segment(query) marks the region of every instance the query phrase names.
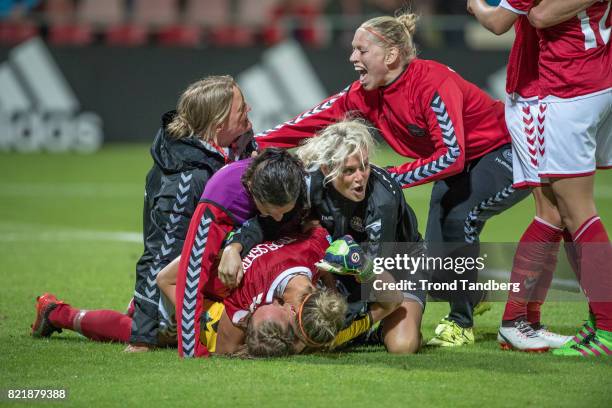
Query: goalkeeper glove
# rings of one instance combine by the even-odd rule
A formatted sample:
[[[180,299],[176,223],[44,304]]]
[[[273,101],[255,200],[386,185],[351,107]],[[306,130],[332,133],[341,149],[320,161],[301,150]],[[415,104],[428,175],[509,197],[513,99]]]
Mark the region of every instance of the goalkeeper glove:
[[[352,275],[361,283],[370,281],[374,276],[372,263],[367,257],[360,246],[354,241],[350,235],[345,236],[331,243],[326,251],[323,259],[315,264],[319,269],[339,275]]]

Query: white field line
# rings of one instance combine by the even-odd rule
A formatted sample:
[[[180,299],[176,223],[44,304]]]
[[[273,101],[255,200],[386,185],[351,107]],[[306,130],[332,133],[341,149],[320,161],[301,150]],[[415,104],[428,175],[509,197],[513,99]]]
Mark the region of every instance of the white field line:
[[[54,183],[40,182],[36,183],[26,182],[19,183],[13,182],[0,182],[0,197],[39,197],[46,196],[51,197],[55,196],[68,197],[104,197],[131,196],[138,192],[139,195],[143,188],[142,184],[130,183],[111,183],[107,182],[97,183]],[[408,200],[415,199],[429,199],[431,192],[431,188],[425,188],[418,187],[404,190]],[[606,200],[612,199],[612,185],[596,185],[595,190],[595,198]]]
[[[113,231],[103,231],[59,228],[56,229],[50,226],[39,226],[38,230],[35,224],[17,223],[0,223],[0,242],[21,242],[19,241],[31,242],[35,241],[54,242],[87,241],[105,241],[138,243],[142,243],[142,234],[135,232]],[[574,280],[554,278],[552,284],[553,288],[574,292],[580,292],[579,284]],[[510,275],[510,271],[502,269],[485,269],[480,274],[480,278],[492,278],[502,281],[508,281]],[[3,231],[3,229],[14,229],[19,227],[21,231]]]
[[[118,242],[139,243],[143,243],[142,233],[122,231],[107,231],[76,229],[48,226],[35,226],[31,224],[7,223],[2,223],[0,226],[0,242],[60,242],[83,241],[111,241]]]

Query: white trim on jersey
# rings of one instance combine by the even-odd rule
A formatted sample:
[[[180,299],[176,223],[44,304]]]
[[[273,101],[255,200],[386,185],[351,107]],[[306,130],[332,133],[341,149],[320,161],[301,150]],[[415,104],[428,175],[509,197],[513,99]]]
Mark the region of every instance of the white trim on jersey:
[[[592,93],[573,97],[569,98],[561,98],[553,95],[549,95],[541,99],[541,103],[559,103],[570,102],[588,98],[596,96],[607,93],[612,91],[612,88],[607,88]]]
[[[612,30],[612,26],[606,27],[605,25],[608,20],[608,16],[610,12],[612,3],[609,2],[608,6],[606,11],[602,17],[599,22],[599,26],[600,36],[601,36],[604,43],[605,45],[609,42]],[[601,0],[602,2],[605,0]]]
[[[233,324],[237,325],[240,321],[248,315],[249,311],[247,310],[237,310],[231,318]]]
[[[577,18],[580,20],[581,30],[585,38],[584,40],[585,46],[585,51],[597,47],[597,42],[594,31],[590,26],[590,18],[585,9],[577,14]]]
[[[527,15],[528,13],[529,12],[519,10],[511,6],[508,2],[508,0],[501,0],[499,7],[501,7],[517,14],[522,15]]]
[[[265,303],[268,304],[272,303],[277,286],[289,275],[296,275],[300,274],[305,275],[311,280],[313,275],[311,270],[304,266],[299,266],[290,268],[280,273],[271,284],[266,296]]]

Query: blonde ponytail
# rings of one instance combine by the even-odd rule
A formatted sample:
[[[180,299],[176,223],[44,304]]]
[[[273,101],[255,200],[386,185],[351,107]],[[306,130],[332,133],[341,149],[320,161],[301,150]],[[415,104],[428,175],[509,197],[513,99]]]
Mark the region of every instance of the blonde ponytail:
[[[400,14],[400,15],[396,16],[397,21],[404,26],[408,35],[412,37],[416,31],[416,25],[419,17],[415,14],[410,13]]]
[[[372,39],[385,49],[392,48],[397,48],[400,52],[402,60],[406,64],[416,57],[417,51],[413,39],[414,34],[416,30],[416,24],[418,19],[418,15],[407,12],[398,12],[395,17],[387,16],[376,17],[366,21],[360,27],[372,33]]]
[[[181,115],[177,114],[173,119],[167,126],[167,130],[170,135],[178,139],[192,135],[193,131],[185,119]]]

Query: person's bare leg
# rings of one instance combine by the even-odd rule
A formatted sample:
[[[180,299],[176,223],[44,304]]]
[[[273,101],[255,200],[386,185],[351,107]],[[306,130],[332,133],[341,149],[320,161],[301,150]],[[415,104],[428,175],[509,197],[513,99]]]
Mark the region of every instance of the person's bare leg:
[[[423,311],[423,307],[419,302],[405,299],[397,309],[383,320],[383,339],[388,352],[396,354],[409,354],[416,353],[421,347],[422,336],[420,330]]]
[[[590,176],[558,179],[553,179],[551,185],[563,223],[573,235],[582,224],[590,218],[596,215],[597,211],[593,197],[594,187],[594,175]]]
[[[550,185],[547,185],[533,188],[532,193],[535,200],[536,216],[541,219],[552,225],[562,228],[563,224],[552,189]]]

